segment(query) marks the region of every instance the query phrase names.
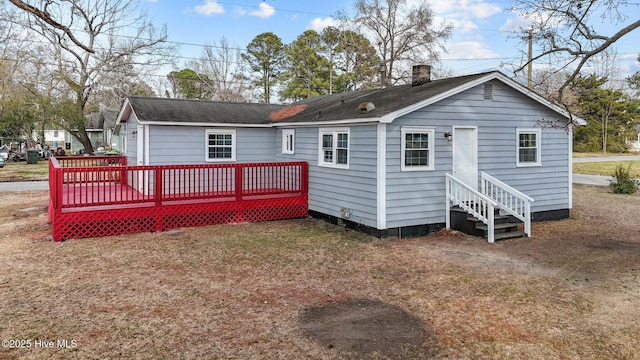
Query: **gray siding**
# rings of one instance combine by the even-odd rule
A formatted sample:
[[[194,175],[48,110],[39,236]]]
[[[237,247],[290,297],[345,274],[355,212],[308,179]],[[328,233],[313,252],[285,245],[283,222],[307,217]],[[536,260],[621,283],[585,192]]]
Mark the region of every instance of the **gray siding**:
[[[542,126],[541,120],[560,120],[559,115],[498,81],[493,81],[493,99],[484,100],[484,86],[478,86],[406,115],[387,125],[386,144],[386,210],[387,228],[439,223],[445,222],[445,173],[452,173],[452,144],[442,135],[456,126],[475,126],[478,130],[478,170],[492,175],[535,199],[532,210],[536,212],[568,208],[570,203],[569,182],[569,138],[565,129]],[[377,228],[377,125],[352,125],[350,129],[349,169],[318,166],[319,144],[319,127],[295,127],[295,154],[282,154],[282,128],[236,128],[236,162],[306,161],[309,165],[309,209],[336,217],[341,217],[341,208],[349,209],[351,221]],[[206,141],[206,127],[170,126],[149,126],[150,164],[182,164],[205,163]],[[435,171],[401,171],[401,126],[427,126],[435,129]],[[541,128],[542,152],[541,167],[516,167],[517,132],[519,128]],[[127,127],[127,154],[130,164],[135,164],[136,141],[130,133],[136,129],[137,119],[131,118]]]
[[[201,164],[206,162],[205,157],[207,144],[205,127],[173,126],[156,126],[150,126],[149,146],[150,152],[150,165],[161,164]],[[276,130],[271,128],[236,128],[236,162],[273,162],[274,143]],[[215,128],[219,129],[231,129],[229,128]]]
[[[349,169],[341,169],[318,166],[319,140],[319,128],[295,128],[295,155],[281,154],[282,129],[278,129],[276,140],[276,160],[281,161],[307,161],[309,165],[309,209],[315,211],[337,217],[341,216],[341,208],[346,208],[350,210],[351,216],[349,220],[372,227],[377,227],[377,204],[376,155],[377,129],[375,125],[361,126],[350,126],[350,138]]]
[[[126,130],[124,136],[126,139],[126,149],[125,154],[127,157],[127,165],[137,165],[137,141],[133,134],[133,131],[137,131],[138,121],[136,117],[132,111],[130,116],[126,122]]]
[[[540,120],[558,120],[561,116],[497,81],[493,85],[493,100],[484,100],[484,86],[479,86],[402,117],[387,126],[387,228],[430,223],[443,223],[445,219],[444,205],[445,201],[445,173],[452,171],[452,145],[442,136],[446,132],[451,132],[454,126],[478,126],[478,171],[487,173],[530,196],[535,200],[532,212],[569,208],[569,139],[566,129],[547,127]],[[435,128],[435,171],[400,172],[400,126],[430,126]],[[542,167],[516,167],[516,154],[517,144],[516,131],[518,127],[541,128],[542,148]]]

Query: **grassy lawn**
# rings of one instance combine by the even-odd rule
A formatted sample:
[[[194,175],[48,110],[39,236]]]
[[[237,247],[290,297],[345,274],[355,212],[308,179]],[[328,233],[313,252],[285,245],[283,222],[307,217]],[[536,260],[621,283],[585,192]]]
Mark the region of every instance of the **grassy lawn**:
[[[47,192],[0,194],[0,314],[0,339],[32,340],[30,348],[0,348],[1,359],[76,359],[99,358],[140,359],[178,358],[183,359],[396,359],[637,359],[640,352],[640,225],[637,220],[640,195],[624,196],[608,193],[606,188],[576,186],[571,219],[533,224],[533,237],[489,244],[484,240],[453,233],[410,239],[378,239],[312,219],[213,226],[143,234],[51,242],[50,226],[46,222]],[[384,304],[400,309],[423,324],[424,338],[391,352],[350,351],[314,341],[301,324],[314,309],[320,309],[345,300],[355,304]],[[69,340],[70,348],[34,348],[33,339],[50,341]],[[334,328],[357,324],[365,337],[369,328],[354,319]]]
[[[0,182],[5,181],[25,181],[48,180],[48,161],[44,160],[39,160],[37,164],[28,164],[25,162],[13,163],[15,162],[9,162],[2,168],[0,168]]]
[[[620,161],[616,162],[603,162],[581,163],[573,163],[573,172],[580,174],[598,175],[607,176],[613,176],[616,166],[621,165],[626,168],[631,164],[630,172],[632,177],[640,178],[640,162],[636,161]]]

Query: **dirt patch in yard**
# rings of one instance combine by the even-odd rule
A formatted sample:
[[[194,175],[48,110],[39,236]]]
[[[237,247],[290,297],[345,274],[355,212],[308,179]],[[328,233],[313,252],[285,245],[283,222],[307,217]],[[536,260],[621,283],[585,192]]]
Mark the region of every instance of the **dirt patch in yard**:
[[[366,299],[349,299],[342,301],[337,301],[321,306],[313,306],[303,310],[300,320],[300,326],[309,337],[321,345],[331,349],[351,352],[392,354],[401,352],[409,346],[419,347],[425,339],[425,332],[421,320],[398,307],[386,304],[378,300]]]
[[[31,341],[31,347],[1,347],[0,358],[61,359],[111,358],[133,359],[186,358],[263,359],[444,359],[640,359],[640,342],[640,224],[637,219],[640,197],[609,194],[606,188],[575,186],[573,215],[566,220],[533,224],[533,237],[488,244],[485,240],[452,232],[412,239],[378,239],[312,219],[202,227],[153,234],[149,233],[52,242],[46,215],[48,192],[0,193],[0,340],[13,339]],[[75,346],[35,349],[33,340],[75,340]]]

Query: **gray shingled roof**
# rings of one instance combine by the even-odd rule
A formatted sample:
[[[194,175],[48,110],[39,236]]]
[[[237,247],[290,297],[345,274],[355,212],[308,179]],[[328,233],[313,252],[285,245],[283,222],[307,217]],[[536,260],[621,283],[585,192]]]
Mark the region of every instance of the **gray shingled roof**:
[[[363,119],[370,118],[377,118],[438,95],[464,84],[487,75],[489,73],[481,73],[472,75],[435,80],[419,86],[404,85],[371,90],[367,90],[315,97],[292,104],[291,106],[306,105],[303,111],[293,116],[277,120],[283,122],[301,122]],[[359,106],[364,103],[372,103],[375,107],[374,111],[362,112]]]
[[[472,83],[491,74],[500,74],[496,71],[435,80],[419,86],[404,85],[378,89],[366,90],[313,97],[287,106],[281,105],[246,103],[230,103],[209,101],[161,98],[135,97],[128,98],[131,107],[141,122],[169,122],[174,123],[211,124],[264,125],[283,123],[296,123],[368,120],[379,121],[385,116],[423,102],[428,103],[430,99],[436,100],[449,91],[462,88],[467,84]],[[563,114],[563,111],[539,96],[527,90],[528,95]],[[371,103],[376,107],[371,111],[361,111],[361,104]]]
[[[235,103],[180,99],[141,97],[129,97],[128,99],[136,115],[141,122],[164,122],[187,123],[252,124],[250,125],[270,124],[269,114],[273,111],[280,109],[282,105],[246,103]]]

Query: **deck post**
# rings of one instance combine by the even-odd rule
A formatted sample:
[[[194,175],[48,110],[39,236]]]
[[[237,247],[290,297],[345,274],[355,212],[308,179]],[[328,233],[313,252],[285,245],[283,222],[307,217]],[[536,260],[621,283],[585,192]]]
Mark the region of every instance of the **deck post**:
[[[300,178],[301,176],[301,189],[302,193],[306,196],[308,196],[308,163],[304,161],[301,165]]]
[[[243,196],[243,176],[244,168],[242,164],[237,164],[234,166],[235,176],[235,180],[234,189],[236,197],[237,215],[237,222],[243,222],[243,215],[244,205],[242,200]]]
[[[127,185],[128,181],[127,175],[127,171],[125,170],[126,162],[126,156],[121,156],[120,159],[119,166],[121,170],[120,171],[120,181],[121,185]]]
[[[451,228],[451,223],[450,202],[450,194],[451,190],[450,181],[447,176],[445,179],[446,186],[445,195],[445,226],[446,230]]]
[[[155,228],[157,232],[163,231],[163,226],[161,212],[159,211],[162,206],[163,192],[163,172],[161,167],[155,167],[154,172],[154,194],[156,210],[155,224]]]

